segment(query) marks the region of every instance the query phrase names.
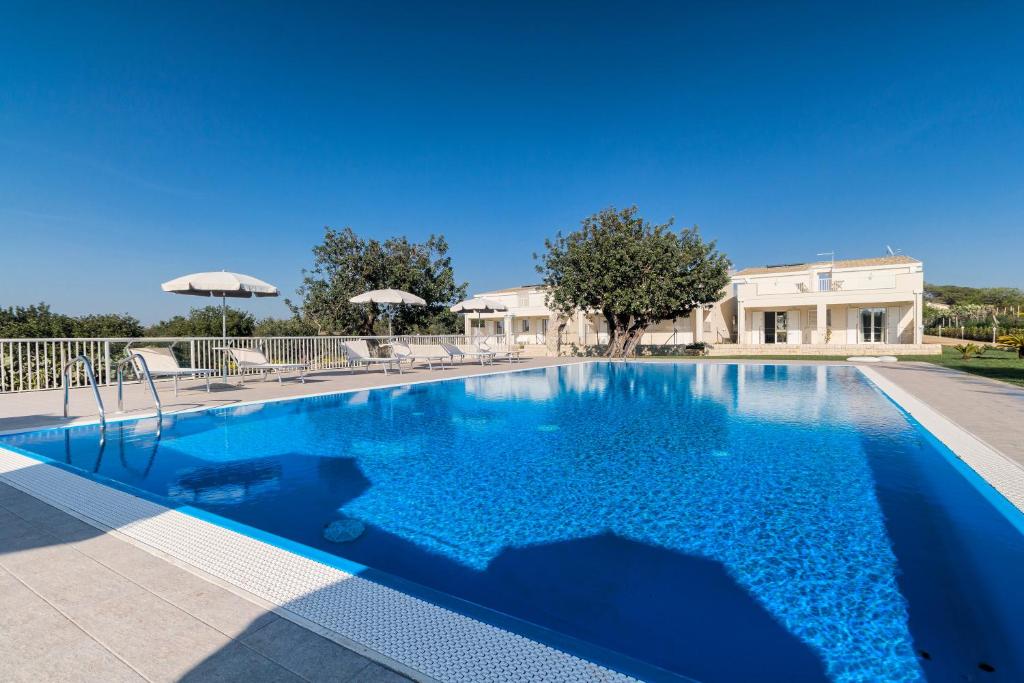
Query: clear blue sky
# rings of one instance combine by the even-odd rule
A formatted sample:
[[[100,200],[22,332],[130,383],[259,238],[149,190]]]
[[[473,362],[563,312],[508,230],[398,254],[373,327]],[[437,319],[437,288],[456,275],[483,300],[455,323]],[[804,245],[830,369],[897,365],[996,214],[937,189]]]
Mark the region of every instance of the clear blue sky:
[[[698,225],[740,266],[803,260],[833,248],[841,259],[882,254],[887,243],[925,260],[928,281],[1024,287],[1024,4],[967,1],[954,3],[670,3],[365,3],[368,7],[290,3],[3,3],[0,12],[0,306],[44,300],[64,312],[130,312],[150,323],[203,301],[163,294],[159,282],[187,272],[222,268],[250,273],[293,291],[324,226],[350,226],[367,237],[447,235],[458,274],[475,291],[536,281],[531,255],[551,235],[604,206],[637,204],[646,218]],[[246,304],[260,316],[286,312],[279,299]]]

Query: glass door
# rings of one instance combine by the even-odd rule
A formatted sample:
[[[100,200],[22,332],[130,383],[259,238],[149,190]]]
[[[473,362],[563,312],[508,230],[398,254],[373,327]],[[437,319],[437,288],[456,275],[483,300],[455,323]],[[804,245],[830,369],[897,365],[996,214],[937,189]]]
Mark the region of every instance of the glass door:
[[[884,342],[885,328],[885,308],[866,308],[861,310],[861,339],[862,343],[880,343]]]
[[[788,321],[786,311],[766,311],[764,314],[764,332],[766,344],[778,343],[782,344],[787,343],[787,329]]]

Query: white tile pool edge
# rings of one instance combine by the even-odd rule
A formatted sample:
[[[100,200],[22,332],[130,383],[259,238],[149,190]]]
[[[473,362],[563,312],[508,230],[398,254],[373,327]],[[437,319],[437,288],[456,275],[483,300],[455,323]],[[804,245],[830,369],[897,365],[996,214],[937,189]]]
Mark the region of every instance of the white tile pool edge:
[[[872,368],[861,365],[855,365],[865,377],[911,416],[1017,508],[1024,513],[1024,469],[999,451],[937,411]]]

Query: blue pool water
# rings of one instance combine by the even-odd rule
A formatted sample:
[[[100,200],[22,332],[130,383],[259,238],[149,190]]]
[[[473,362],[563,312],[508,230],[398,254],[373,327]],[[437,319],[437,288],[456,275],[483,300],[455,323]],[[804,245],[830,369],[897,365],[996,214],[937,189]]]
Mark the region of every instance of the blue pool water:
[[[169,418],[157,440],[153,420],[112,424],[101,452],[96,427],[47,431],[1,438],[1,443],[188,511],[198,509],[331,554],[366,567],[363,575],[647,679],[717,681],[1023,681],[1024,672],[1024,522],[1022,516],[851,367],[593,363],[210,411]],[[338,544],[323,540],[324,526],[339,519],[359,519],[366,531],[354,541]]]

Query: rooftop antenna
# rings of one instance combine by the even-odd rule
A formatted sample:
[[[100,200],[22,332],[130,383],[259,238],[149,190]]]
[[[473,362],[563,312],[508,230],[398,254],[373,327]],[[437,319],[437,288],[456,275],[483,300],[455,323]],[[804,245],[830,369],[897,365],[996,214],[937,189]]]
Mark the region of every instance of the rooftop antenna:
[[[835,255],[834,249],[833,251],[818,253],[817,256],[830,256],[831,265],[834,269]]]
[[[898,248],[894,250],[891,246],[887,245],[886,244],[886,249],[888,256],[894,256],[899,254],[902,250]]]

